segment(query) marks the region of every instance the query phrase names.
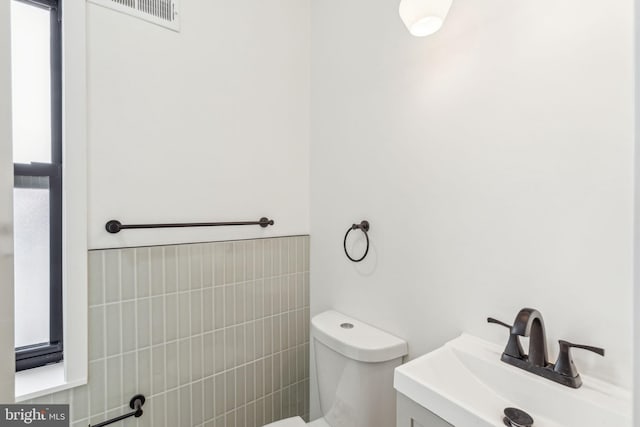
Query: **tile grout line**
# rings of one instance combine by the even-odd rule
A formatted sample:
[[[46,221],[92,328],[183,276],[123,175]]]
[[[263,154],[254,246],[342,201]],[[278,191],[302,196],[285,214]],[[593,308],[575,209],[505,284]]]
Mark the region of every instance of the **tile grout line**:
[[[189,404],[190,408],[190,423],[193,423],[193,397],[191,392],[193,381],[192,375],[193,367],[192,343],[193,343],[192,319],[191,316],[189,320],[188,345],[188,362],[189,366],[188,373],[189,382],[185,386],[188,392],[191,396]],[[186,250],[187,254],[187,288],[189,291],[188,298],[189,314],[192,314],[192,296],[191,291],[193,290],[192,281],[192,260],[191,251],[192,247],[188,247]]]
[[[222,299],[221,305],[223,309],[221,317],[223,327],[223,331],[221,331],[222,343],[223,348],[221,352],[222,359],[221,364],[223,373],[227,369],[226,340],[226,334],[224,330],[226,327],[227,306],[226,305],[226,287],[224,285],[219,293]],[[222,282],[222,286],[226,281],[227,275],[226,248],[226,244],[222,244],[219,246],[222,257],[221,264],[222,270],[221,274]],[[226,372],[220,377],[223,382],[224,388],[223,395],[221,401],[223,415],[223,419],[227,419],[223,412],[226,410],[226,394]]]
[[[180,383],[180,366],[181,360],[179,342],[176,341],[176,396],[177,412],[176,416],[178,420],[180,420],[181,414],[180,395],[179,391]],[[176,292],[179,288],[180,267],[179,256],[179,252],[178,247],[174,247],[173,250],[175,259],[174,266],[175,271],[174,274],[175,275],[174,279]],[[175,305],[176,315],[176,337],[179,338],[181,321],[179,309],[180,305],[179,297],[176,293]]]
[[[148,351],[149,375],[148,381],[149,387],[149,393],[153,394],[153,386],[154,382],[153,377],[154,368],[153,353],[153,310],[152,271],[152,266],[151,249],[150,247],[145,250],[147,260],[146,273],[146,277],[147,281],[146,285],[147,295],[149,297],[148,306],[147,321],[149,338],[148,338],[150,346]],[[143,421],[138,418],[138,424],[146,424],[146,420]],[[153,420],[153,411],[151,410],[149,414],[152,422]],[[153,407],[152,403],[150,406]]]
[[[256,314],[256,290],[255,286],[256,270],[256,266],[258,262],[257,257],[256,242],[254,241],[252,242],[253,250],[253,268],[254,288],[253,299],[252,316],[255,322]],[[256,328],[254,322],[253,346],[254,358],[257,356],[257,347]],[[256,375],[257,377],[255,362],[254,364],[253,387],[254,399],[257,394],[257,384]],[[253,410],[254,414],[253,416],[254,420],[254,424],[257,424],[256,405],[254,405]],[[263,265],[261,268],[262,272],[264,272]],[[262,259],[259,261],[262,262]]]
[[[244,246],[244,255],[243,266],[245,279],[248,279],[249,275],[249,271],[247,264],[247,255],[249,246],[246,241],[243,246]],[[243,345],[244,349],[243,360],[245,363],[248,359],[247,338],[248,330],[248,326],[243,326],[244,330]],[[248,291],[248,285],[244,285],[244,299],[243,303],[244,307],[244,319],[245,323],[250,316],[247,314],[248,309],[247,299]],[[242,379],[243,385],[244,396],[242,401],[246,404],[247,400],[247,371],[248,371],[247,367],[244,367],[244,378]],[[247,417],[246,412],[246,407],[244,413],[245,424]],[[245,283],[249,283],[248,281]]]
[[[162,348],[164,367],[165,374],[164,379],[164,385],[163,389],[167,390],[167,378],[166,374],[167,360],[167,353],[166,349],[167,337],[167,322],[166,315],[167,311],[166,284],[166,248],[162,246],[161,255],[161,268],[163,308],[163,341]],[[167,397],[165,393],[165,403],[163,408],[164,418],[164,423],[165,427],[168,414]]]
[[[204,304],[204,257],[205,257],[204,250],[204,245],[199,245],[200,257],[200,264],[199,268],[200,272],[199,284],[200,286],[199,290],[200,294],[200,316],[201,332],[202,334],[200,338],[200,367],[201,377],[204,377],[205,370],[204,365],[205,361],[204,346],[204,334],[205,330],[204,319],[205,315],[204,312],[205,309]],[[205,419],[204,410],[204,388],[204,380],[201,380],[200,390],[201,398],[201,406],[200,410],[201,414],[201,421]]]
[[[124,398],[124,359],[123,355],[124,351],[124,320],[123,315],[122,304],[120,301],[120,355],[118,356],[120,360],[120,396]],[[119,267],[118,276],[120,299],[122,299],[123,280],[122,279],[122,251],[118,250],[118,263]]]
[[[216,304],[215,287],[217,283],[216,277],[217,267],[215,260],[216,245],[211,245],[210,254],[211,269],[212,293],[211,300],[212,298],[212,311],[213,309],[212,318],[212,352],[211,356],[212,360],[212,374],[215,375],[216,365],[215,335],[216,315],[215,311]],[[216,397],[217,393],[215,385],[215,376],[212,376],[212,394],[213,402],[211,402],[213,407],[212,412],[212,416],[215,421],[216,415],[216,405],[217,399]]]
[[[227,327],[212,331],[198,333],[189,337],[177,338],[162,344],[157,344],[155,345],[151,344],[134,350],[126,351],[122,351],[116,354],[110,355],[106,355],[100,358],[93,359],[92,362],[95,362],[110,359],[121,355],[125,355],[139,351],[146,350],[152,351],[155,348],[160,347],[166,344],[178,343],[184,341],[189,340],[192,338],[203,336],[209,334],[214,334],[217,332],[225,331],[229,329],[234,329],[241,326],[247,326],[252,323],[256,324],[262,320],[279,318],[284,315],[298,313],[304,314],[304,311],[309,307],[305,307],[277,314],[256,320],[246,322],[241,324],[231,325]],[[283,350],[298,346],[296,345],[292,346],[290,345]]]
[[[135,330],[134,338],[136,349],[134,353],[135,372],[136,372],[134,383],[137,394],[139,391],[139,355],[140,347],[139,349],[138,329],[139,323],[138,300],[137,301],[138,293],[138,250],[134,248],[133,252],[134,264],[133,273],[134,303],[134,308]],[[136,419],[136,426],[138,425],[138,421]]]
[[[107,377],[106,364],[107,366],[106,356],[108,355],[107,338],[107,311],[105,306],[103,310],[103,341],[104,345],[103,352],[105,359],[103,363],[103,391],[102,389],[103,397],[104,411],[106,415],[106,381]],[[106,251],[102,255],[102,280],[103,302],[107,302],[106,293],[107,282],[106,279]]]
[[[237,285],[243,284],[247,284],[251,282],[255,282],[259,280],[288,278],[288,277],[297,275],[298,274],[303,274],[310,273],[307,271],[303,271],[295,273],[289,273],[270,276],[258,278],[252,280],[248,280],[237,282],[228,283],[215,286],[208,286],[205,288],[228,287],[233,287]],[[106,306],[118,304],[120,302],[128,302],[144,300],[154,298],[150,295],[148,296],[140,296],[113,302],[104,302],[96,304],[90,304],[88,307],[90,308],[100,306]],[[166,295],[172,295],[176,294],[179,295],[191,292],[189,288],[188,290],[179,290],[166,293]]]

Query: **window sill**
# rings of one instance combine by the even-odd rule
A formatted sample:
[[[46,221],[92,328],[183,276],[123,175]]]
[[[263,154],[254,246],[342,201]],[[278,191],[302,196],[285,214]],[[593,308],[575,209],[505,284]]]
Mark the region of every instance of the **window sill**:
[[[20,402],[51,394],[60,391],[86,384],[86,380],[81,380],[69,382],[65,380],[64,369],[64,363],[58,363],[18,372],[15,375],[15,401]]]

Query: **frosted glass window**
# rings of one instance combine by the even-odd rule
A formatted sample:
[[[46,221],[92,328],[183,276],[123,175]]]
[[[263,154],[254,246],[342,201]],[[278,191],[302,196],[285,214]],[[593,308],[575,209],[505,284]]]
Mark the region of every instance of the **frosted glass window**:
[[[37,2],[13,0],[11,4],[13,158],[14,164],[14,208],[15,328],[16,370],[19,371],[61,361],[63,357],[62,267],[62,171],[61,98],[62,94],[61,67],[61,27],[58,1]]]
[[[15,346],[20,347],[33,344],[49,342],[49,308],[50,276],[49,265],[50,261],[49,224],[49,188],[14,188],[14,214],[15,286]]]
[[[51,77],[50,54],[50,14],[48,10],[12,0],[11,4],[12,48],[12,79],[13,155],[14,163],[51,162]]]

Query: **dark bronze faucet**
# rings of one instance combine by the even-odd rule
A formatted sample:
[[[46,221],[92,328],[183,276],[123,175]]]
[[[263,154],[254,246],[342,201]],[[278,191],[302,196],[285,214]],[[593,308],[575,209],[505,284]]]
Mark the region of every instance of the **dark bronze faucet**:
[[[517,314],[511,333],[518,336],[530,338],[529,345],[528,361],[535,366],[544,367],[548,365],[548,357],[546,343],[546,336],[544,322],[541,313],[534,309],[528,308],[524,308]]]
[[[569,352],[571,348],[578,348],[588,350],[604,356],[604,350],[600,348],[573,344],[566,341],[559,341],[560,351],[556,364],[549,363],[548,359],[544,321],[540,312],[531,308],[523,308],[516,317],[513,326],[489,317],[488,322],[500,325],[509,328],[510,332],[508,343],[501,357],[502,361],[548,379],[573,388],[578,388],[583,384]],[[524,353],[519,337],[529,337],[529,354]]]

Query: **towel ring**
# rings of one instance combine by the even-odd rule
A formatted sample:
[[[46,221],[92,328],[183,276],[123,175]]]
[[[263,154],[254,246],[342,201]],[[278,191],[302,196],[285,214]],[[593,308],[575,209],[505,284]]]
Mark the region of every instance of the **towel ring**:
[[[343,245],[345,253],[348,259],[355,263],[360,262],[365,259],[368,253],[370,244],[368,234],[370,227],[369,221],[364,220],[359,224],[353,224],[347,231],[344,238]],[[346,245],[348,236],[350,232],[359,229],[364,233],[366,240],[366,249],[364,253],[361,258],[357,259],[352,258],[348,252]]]

